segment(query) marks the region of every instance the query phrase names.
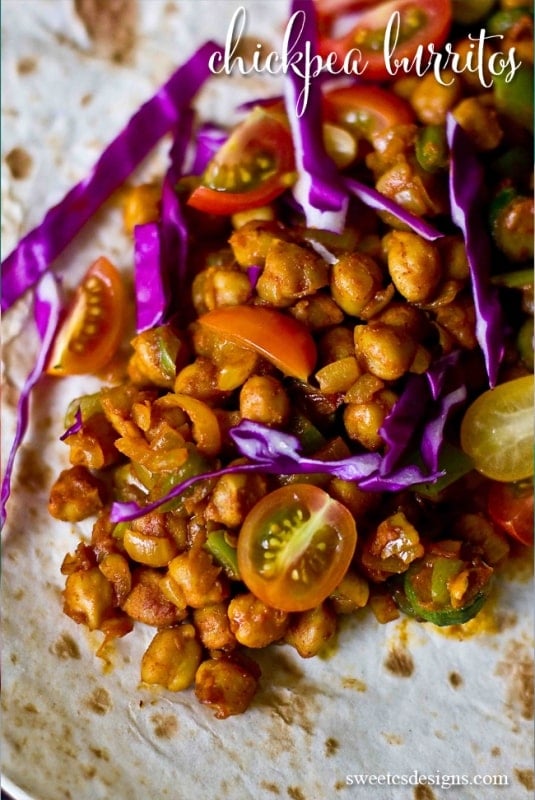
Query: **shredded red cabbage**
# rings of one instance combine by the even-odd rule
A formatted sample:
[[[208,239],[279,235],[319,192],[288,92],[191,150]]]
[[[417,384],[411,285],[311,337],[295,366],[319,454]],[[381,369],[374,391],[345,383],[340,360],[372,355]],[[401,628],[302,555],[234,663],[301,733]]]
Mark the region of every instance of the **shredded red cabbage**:
[[[375,189],[361,182],[351,178],[345,178],[345,185],[351,194],[357,197],[367,206],[375,210],[388,212],[401,222],[405,224],[425,239],[432,241],[445,236],[442,232],[437,229],[421,218],[409,212],[396,202],[388,198]]]
[[[381,427],[380,434],[386,444],[386,451],[381,463],[381,475],[389,474],[399,462],[418,446],[425,465],[431,471],[438,471],[438,458],[443,442],[444,427],[452,410],[467,398],[465,386],[450,385],[455,383],[454,369],[459,361],[459,351],[455,351],[434,362],[423,375],[412,374],[408,376],[402,393]]]
[[[57,281],[52,275],[48,274],[41,279],[36,288],[34,307],[34,316],[36,325],[41,341],[40,349],[35,363],[22,388],[17,405],[17,423],[15,435],[9,454],[0,492],[0,523],[4,524],[6,517],[6,504],[11,492],[11,479],[16,456],[27,429],[29,421],[30,399],[31,392],[43,372],[59,320],[62,306]]]
[[[260,265],[251,265],[246,270],[249,281],[252,289],[254,289],[262,273],[263,269]]]
[[[449,188],[452,220],[461,230],[464,236],[468,262],[470,270],[476,318],[476,336],[484,356],[490,387],[496,385],[498,369],[504,353],[503,331],[504,327],[501,307],[496,289],[491,285],[488,271],[491,260],[490,238],[481,213],[481,197],[484,184],[484,171],[471,140],[450,113],[447,119],[447,137],[450,150],[450,171]]]
[[[202,175],[209,163],[228,138],[228,133],[224,131],[220,128],[210,123],[205,123],[199,127],[196,133],[196,145],[192,164],[188,171],[193,175]]]
[[[75,414],[74,418],[74,422],[68,427],[60,437],[60,441],[65,441],[68,437],[80,431],[82,427],[83,422],[82,417],[82,413],[80,404],[78,404]]]
[[[190,110],[180,112],[177,121],[176,132],[170,152],[170,164],[164,179],[162,188],[160,220],[156,223],[147,223],[134,229],[135,251],[135,276],[137,319],[137,332],[165,323],[173,312],[172,298],[181,296],[180,288],[186,279],[188,233],[177,193],[175,187],[182,173],[183,166],[191,136],[193,116]]]
[[[175,126],[182,109],[186,108],[195,94],[210,75],[209,57],[219,46],[212,42],[207,42],[197,50],[191,58],[173,74],[160,90],[137,111],[123,130],[104,151],[87,177],[70,190],[60,202],[48,211],[40,224],[26,235],[2,264],[3,276],[2,309],[7,309],[29,288],[34,285],[55,259],[102,204],[124,181],[153,148],[159,140]]]
[[[443,472],[423,473],[418,466],[405,466],[389,474],[380,474],[381,456],[376,453],[365,453],[351,456],[344,459],[329,461],[305,457],[300,454],[301,445],[298,438],[292,435],[249,420],[244,419],[228,432],[241,454],[249,459],[249,463],[233,465],[191,477],[176,486],[165,496],[144,506],[131,502],[116,502],[112,504],[110,518],[112,522],[128,521],[138,518],[180,495],[197,481],[217,478],[226,474],[257,472],[278,475],[309,474],[325,473],[345,480],[354,481],[362,488],[372,491],[396,491],[426,481],[434,481],[442,476]]]
[[[344,228],[349,198],[335,164],[325,151],[322,133],[322,95],[318,80],[311,80],[307,87],[305,76],[293,68],[287,72],[285,84],[285,104],[293,139],[298,176],[292,191],[295,199],[303,209],[308,226],[339,232]],[[314,5],[307,0],[292,0],[290,15],[298,14],[301,27],[296,24],[292,27],[288,45],[293,59],[300,54],[309,60],[317,51],[317,26]],[[301,49],[306,42],[310,47],[311,53],[305,54]]]

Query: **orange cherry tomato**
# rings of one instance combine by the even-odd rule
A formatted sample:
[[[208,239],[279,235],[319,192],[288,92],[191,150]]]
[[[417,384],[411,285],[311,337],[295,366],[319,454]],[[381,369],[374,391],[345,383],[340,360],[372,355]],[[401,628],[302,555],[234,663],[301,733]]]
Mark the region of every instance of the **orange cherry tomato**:
[[[370,139],[374,134],[378,134],[395,125],[402,124],[411,124],[414,120],[414,114],[410,106],[404,99],[385,89],[375,86],[361,84],[355,86],[339,88],[326,93],[324,97],[324,114],[326,118],[337,124],[345,127],[358,136]]]
[[[505,532],[525,545],[532,546],[534,534],[534,498],[533,485],[531,481],[522,481],[517,483],[493,482],[489,490],[488,501],[488,511],[493,521]]]
[[[47,374],[57,376],[97,373],[107,365],[117,350],[123,336],[126,298],[123,282],[116,268],[105,257],[100,257],[89,268],[77,290],[56,335],[46,369]]]
[[[362,79],[379,80],[393,79],[387,68],[384,47],[384,42],[387,25],[395,13],[399,12],[399,34],[392,58],[392,68],[395,60],[406,59],[411,63],[421,44],[424,48],[432,42],[436,51],[445,43],[450,28],[452,12],[450,0],[435,0],[425,3],[414,0],[389,0],[371,3],[363,0],[341,0],[337,3],[332,0],[318,3],[319,52],[324,58],[334,52],[341,62],[352,47],[358,49],[362,56],[362,64],[367,63],[361,74]],[[398,76],[404,75],[405,71],[399,70]],[[392,38],[395,30],[393,25]]]
[[[357,534],[354,518],[345,506],[332,498],[323,490],[311,484],[293,484],[275,490],[258,502],[248,514],[239,533],[237,550],[238,568],[242,579],[252,593],[269,606],[286,611],[302,611],[316,607],[332,593],[342,580],[351,562],[355,550]]]
[[[209,328],[240,344],[250,347],[267,359],[285,374],[304,380],[313,372],[317,358],[316,345],[308,329],[301,323],[293,318],[273,309],[260,306],[249,306],[240,305],[216,308],[201,316],[198,321]]]
[[[286,119],[277,106],[274,110],[255,107],[245,120],[239,124],[211,161],[203,174],[200,185],[193,191],[188,200],[189,205],[201,211],[211,214],[229,215],[265,205],[275,199],[296,180],[293,143]]]

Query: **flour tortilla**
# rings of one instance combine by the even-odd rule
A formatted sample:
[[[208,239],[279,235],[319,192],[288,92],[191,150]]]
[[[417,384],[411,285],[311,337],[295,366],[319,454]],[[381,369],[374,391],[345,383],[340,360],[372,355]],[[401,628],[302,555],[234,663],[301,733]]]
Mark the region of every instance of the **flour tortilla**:
[[[140,687],[138,663],[154,631],[141,625],[117,644],[112,663],[105,665],[94,656],[100,634],[90,634],[61,613],[62,557],[91,526],[57,522],[46,514],[47,493],[54,476],[67,465],[67,448],[58,441],[68,400],[98,387],[94,378],[43,379],[34,394],[31,429],[19,454],[3,540],[3,686],[2,767],[5,788],[16,798],[98,800],[185,800],[192,797],[225,800],[289,797],[301,800],[329,800],[340,797],[406,800],[452,796],[461,800],[523,800],[533,774],[530,678],[533,669],[531,586],[519,566],[515,580],[499,582],[495,602],[484,618],[488,632],[462,640],[404,619],[380,627],[368,613],[347,619],[328,658],[304,661],[285,645],[257,655],[264,674],[258,695],[247,714],[220,722],[187,691],[177,694]],[[210,36],[223,40],[235,7],[243,4],[248,10],[249,34],[274,48],[280,40],[289,4],[278,0],[239,3],[232,0],[147,0],[138,4],[137,15],[115,49],[99,27],[75,14],[73,3],[60,0],[24,0],[3,1],[3,253],[7,255],[20,236],[88,170],[104,146],[171,71]],[[4,463],[15,424],[14,404],[37,345],[26,298],[4,317],[2,441]],[[75,284],[91,260],[103,252],[127,271],[132,255],[113,204],[101,212],[57,262],[67,286]],[[236,75],[227,80],[214,79],[198,101],[204,117],[221,120],[240,99],[278,92],[277,78],[263,75],[250,80]],[[506,775],[509,786],[461,786],[446,792],[449,775],[472,777],[476,775]],[[404,776],[405,785],[354,786],[345,777],[360,774]],[[150,178],[163,170],[166,144],[141,172]],[[416,788],[418,775],[431,777],[430,794]],[[92,3],[79,3],[87,17]]]

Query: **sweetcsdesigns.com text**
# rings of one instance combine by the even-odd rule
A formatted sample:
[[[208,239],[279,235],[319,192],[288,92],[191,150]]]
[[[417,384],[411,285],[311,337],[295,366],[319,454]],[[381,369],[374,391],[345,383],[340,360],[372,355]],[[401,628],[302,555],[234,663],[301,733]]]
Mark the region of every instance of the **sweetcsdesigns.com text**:
[[[297,100],[296,114],[301,117],[307,106],[311,81],[321,74],[356,76],[364,76],[368,63],[358,47],[349,48],[342,61],[334,51],[323,57],[313,52],[312,43],[304,38],[306,20],[305,11],[298,11],[291,16],[285,30],[280,51],[274,50],[265,52],[264,46],[258,42],[252,55],[245,60],[238,52],[247,27],[247,10],[242,6],[235,11],[228,27],[224,51],[214,52],[209,61],[209,69],[214,74],[231,74],[235,72],[245,75],[254,73],[285,74],[292,71],[303,80],[303,89]],[[409,73],[420,77],[431,71],[442,85],[452,84],[456,75],[466,72],[477,74],[483,88],[490,88],[496,76],[503,76],[507,84],[511,81],[521,64],[514,47],[506,51],[499,49],[503,35],[489,35],[483,27],[477,35],[469,34],[470,48],[461,55],[448,41],[438,50],[433,42],[418,45],[412,58],[395,56],[400,35],[401,20],[399,11],[395,11],[390,17],[385,29],[383,55],[386,72],[393,77]],[[489,43],[493,46],[489,53]]]

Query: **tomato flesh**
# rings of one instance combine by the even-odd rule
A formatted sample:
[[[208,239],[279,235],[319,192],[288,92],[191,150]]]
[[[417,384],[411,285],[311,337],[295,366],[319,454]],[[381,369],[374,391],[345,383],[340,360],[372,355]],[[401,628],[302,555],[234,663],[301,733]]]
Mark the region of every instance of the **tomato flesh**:
[[[387,26],[395,13],[399,11],[399,33],[392,56],[392,67],[395,60],[407,59],[410,65],[419,47],[432,43],[437,51],[446,41],[451,22],[451,0],[436,0],[432,3],[419,3],[414,0],[389,0],[372,4],[358,0],[344,0],[335,12],[333,3],[320,3],[318,20],[320,37],[319,51],[323,58],[334,52],[341,61],[353,47],[362,53],[362,66],[367,63],[362,72],[362,79],[383,80],[393,77],[387,69],[385,49],[385,35]],[[321,13],[321,7],[334,10]],[[395,35],[395,26],[392,26],[392,39]],[[391,40],[389,52],[394,44]]]
[[[481,394],[471,405],[466,412],[461,424],[461,446],[465,453],[473,460],[475,468],[488,478],[499,481],[512,482],[530,478],[533,474],[534,406],[534,379],[532,374],[503,383]]]
[[[47,374],[57,376],[97,373],[107,365],[118,349],[123,335],[126,299],[122,280],[117,270],[108,259],[101,257],[91,265],[77,289],[55,338],[46,369]]]
[[[189,205],[206,213],[226,215],[259,207],[272,201],[288,188],[295,180],[295,165],[292,138],[284,116],[280,112],[256,107],[234,131],[209,164],[202,177],[201,184],[193,191],[188,200]]]
[[[488,512],[493,521],[505,532],[523,544],[533,546],[534,530],[534,501],[533,484],[527,481],[518,483],[502,483],[496,482],[491,485],[488,496]]]
[[[316,345],[308,329],[300,322],[273,309],[259,306],[226,306],[211,310],[200,317],[198,321],[207,327],[240,344],[250,347],[271,362],[286,375],[306,380],[315,367],[317,356]]]
[[[324,95],[324,112],[327,118],[347,128],[358,135],[368,139],[392,126],[400,124],[411,124],[414,120],[414,115],[410,106],[406,101],[389,91],[376,86],[363,85],[332,90]]]
[[[357,536],[355,521],[347,508],[316,486],[305,484],[296,484],[280,488],[266,496],[255,505],[246,518],[240,531],[237,550],[239,573],[250,591],[267,605],[286,611],[301,611],[314,608],[329,596],[345,575],[355,551]]]

